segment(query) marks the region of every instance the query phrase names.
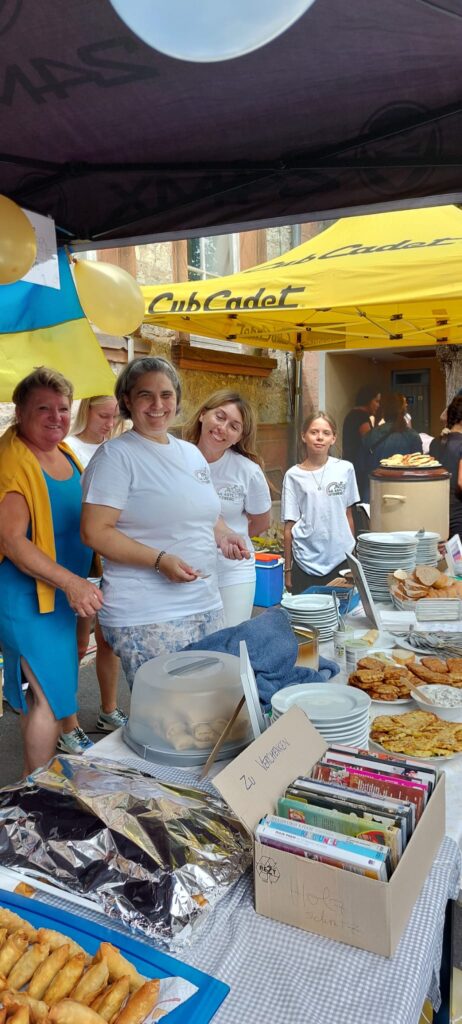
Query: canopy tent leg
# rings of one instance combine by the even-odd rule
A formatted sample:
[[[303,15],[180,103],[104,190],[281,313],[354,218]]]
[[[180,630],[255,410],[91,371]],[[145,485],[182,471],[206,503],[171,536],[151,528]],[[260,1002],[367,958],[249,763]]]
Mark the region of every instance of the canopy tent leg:
[[[293,407],[294,411],[293,420],[293,427],[291,439],[291,453],[293,457],[292,465],[299,460],[300,440],[303,422],[303,357],[304,353],[301,344],[301,337],[299,336],[297,340],[297,347],[295,351],[294,382],[294,400]]]

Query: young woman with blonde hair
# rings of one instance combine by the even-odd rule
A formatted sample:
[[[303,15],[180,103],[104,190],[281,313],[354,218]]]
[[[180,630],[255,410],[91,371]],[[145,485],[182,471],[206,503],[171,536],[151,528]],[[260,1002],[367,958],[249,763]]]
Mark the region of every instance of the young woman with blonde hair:
[[[114,396],[99,395],[81,400],[72,428],[72,434],[66,438],[67,445],[72,449],[85,469],[94,454],[105,441],[115,436],[118,431],[118,403]],[[128,720],[117,704],[117,694],[119,671],[119,660],[105,640],[96,616],[94,623],[94,629],[96,645],[96,673],[100,690],[101,706],[96,724],[97,732],[107,732],[117,729]],[[58,744],[59,749],[71,753],[81,753],[93,744],[80,726],[76,716],[71,716],[63,722]],[[79,658],[83,657],[88,647],[93,620],[80,618],[77,625]]]
[[[261,461],[255,449],[256,437],[256,421],[250,403],[237,392],[230,390],[220,390],[212,394],[199,407],[183,428],[183,438],[197,446],[209,464],[212,481],[220,499],[222,516],[237,533],[245,537],[249,550],[253,551],[250,538],[263,532],[269,527],[271,516],[271,496],[261,465]],[[218,580],[227,626],[233,626],[250,618],[255,594],[256,573],[254,555],[247,561],[231,562],[218,552]]]

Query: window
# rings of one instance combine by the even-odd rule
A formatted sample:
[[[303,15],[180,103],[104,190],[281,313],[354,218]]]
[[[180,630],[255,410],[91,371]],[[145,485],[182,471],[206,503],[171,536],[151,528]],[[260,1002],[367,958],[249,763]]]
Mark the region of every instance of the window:
[[[187,243],[188,259],[188,280],[201,280],[228,275],[237,272],[239,268],[239,236],[234,234],[228,234],[189,239]]]
[[[217,278],[239,272],[239,234],[226,234],[187,239],[188,280],[195,281]],[[196,347],[218,349],[236,353],[244,351],[245,347],[237,343],[207,338],[190,334],[190,344]]]

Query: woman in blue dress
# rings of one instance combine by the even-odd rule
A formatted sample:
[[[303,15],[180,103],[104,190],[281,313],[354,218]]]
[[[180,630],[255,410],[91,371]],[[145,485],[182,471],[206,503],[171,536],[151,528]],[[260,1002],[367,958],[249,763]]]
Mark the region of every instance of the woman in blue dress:
[[[73,452],[62,442],[69,429],[73,385],[56,371],[41,366],[19,383],[13,394],[17,420],[0,439],[0,643],[3,649],[5,695],[10,704],[21,713],[25,774],[30,772],[53,757],[62,718],[76,712],[78,666],[76,628],[76,615],[91,616],[101,607],[102,597],[98,588],[87,580],[93,553],[80,540],[81,466]]]

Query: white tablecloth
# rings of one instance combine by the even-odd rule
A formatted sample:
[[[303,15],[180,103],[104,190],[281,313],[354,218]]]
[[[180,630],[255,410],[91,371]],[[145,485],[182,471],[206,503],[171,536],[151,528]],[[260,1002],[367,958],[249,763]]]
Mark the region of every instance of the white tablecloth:
[[[289,1024],[378,1024],[417,1024],[425,997],[429,996],[436,1007],[439,1001],[438,983],[444,919],[447,900],[457,898],[462,857],[455,841],[462,844],[462,758],[444,766],[447,778],[447,826],[450,838],[445,838],[395,955],[390,960],[258,916],[254,911],[252,879],[247,875],[214,910],[208,927],[182,957],[193,965],[211,973],[231,986],[231,992],[214,1018],[217,1024],[249,1024],[261,1021]],[[197,770],[188,772],[142,761],[126,747],[119,732],[106,736],[89,754],[126,762],[130,765],[172,782],[197,785],[209,790],[212,781],[199,782]],[[322,645],[321,654],[332,658],[333,646]],[[367,628],[365,621],[356,617],[354,626]],[[214,766],[211,777],[224,766],[219,763]],[[346,680],[344,671],[335,681]]]
[[[259,916],[254,912],[252,879],[247,874],[214,910],[208,926],[193,945],[181,954],[181,958],[231,985],[231,992],[214,1018],[214,1024],[251,1024],[264,1021],[273,1024],[376,1024],[417,1024],[425,997],[429,996],[436,1007],[439,1000],[438,982],[444,919],[447,900],[457,897],[461,855],[454,841],[446,837],[394,957],[387,959]],[[175,783],[199,785],[210,790],[211,782],[199,783],[197,770],[188,772],[146,762],[135,756],[124,744],[119,732],[104,738],[89,754],[126,761],[129,765]]]

